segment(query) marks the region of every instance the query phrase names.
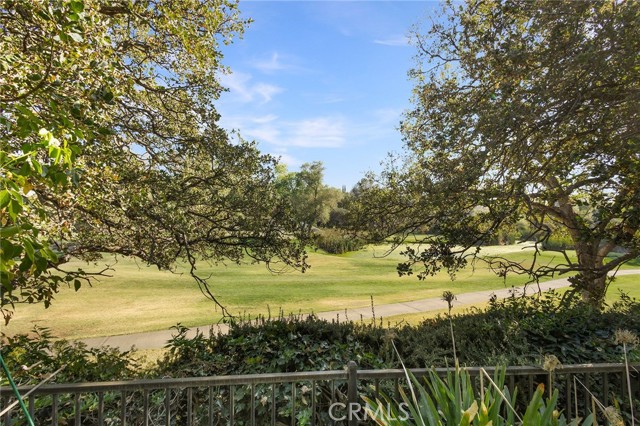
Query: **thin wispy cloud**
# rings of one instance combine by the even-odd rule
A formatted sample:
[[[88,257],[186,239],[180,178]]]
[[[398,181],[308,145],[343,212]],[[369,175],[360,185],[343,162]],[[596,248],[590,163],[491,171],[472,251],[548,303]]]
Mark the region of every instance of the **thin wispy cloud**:
[[[271,101],[274,96],[284,91],[283,89],[277,86],[269,84],[263,83],[259,83],[254,86],[252,86],[251,90],[258,95],[261,99],[261,103],[263,104]]]
[[[288,166],[288,168],[297,167],[303,164],[303,161],[302,161],[295,157],[285,152],[273,152],[270,154],[277,158],[279,158],[279,162],[284,164]]]
[[[346,132],[343,120],[329,117],[318,117],[320,118],[309,119],[294,123],[289,126],[291,131],[290,133],[291,137],[285,140],[285,144],[289,146],[323,148],[338,148],[344,145],[346,138]]]
[[[251,121],[261,124],[268,123],[278,119],[278,116],[274,114],[268,114],[268,115],[252,118]]]
[[[395,36],[390,38],[382,39],[377,39],[373,41],[373,43],[386,46],[410,46],[410,39],[406,36]]]
[[[320,103],[325,104],[331,104],[340,103],[345,101],[345,97],[337,94],[328,94],[321,99]]]
[[[220,79],[223,86],[229,89],[230,97],[231,100],[244,103],[255,102],[262,104],[270,102],[274,96],[285,91],[281,87],[274,85],[261,82],[255,83],[252,82],[252,75],[238,72],[236,73],[222,75]]]
[[[280,140],[281,133],[277,128],[273,127],[261,127],[257,128],[249,129],[243,134],[245,134],[252,140],[254,140],[265,143],[264,142],[272,144]]]
[[[372,115],[378,123],[397,125],[402,120],[403,109],[395,108],[381,108],[373,111]]]
[[[265,74],[273,74],[277,72],[286,71],[290,72],[293,71],[299,71],[303,69],[300,66],[296,64],[296,59],[288,55],[284,55],[278,52],[273,52],[266,58],[255,59],[249,62],[249,65],[253,68]]]
[[[276,115],[257,116],[259,117],[244,116],[225,116],[222,125],[228,129],[240,129],[244,137],[282,149],[289,147],[308,148],[339,148],[345,145],[347,138],[347,126],[344,119],[333,117],[316,117],[293,121],[281,120]]]

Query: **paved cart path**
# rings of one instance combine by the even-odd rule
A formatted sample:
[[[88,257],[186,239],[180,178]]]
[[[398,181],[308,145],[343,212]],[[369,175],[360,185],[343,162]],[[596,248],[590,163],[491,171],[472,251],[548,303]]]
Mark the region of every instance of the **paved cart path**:
[[[173,329],[159,331],[85,339],[81,340],[91,347],[106,346],[118,347],[122,350],[129,350],[133,345],[137,349],[149,349],[162,348],[175,332]],[[376,318],[388,318],[396,315],[428,312],[446,309],[447,304],[439,297],[404,302],[379,305],[374,307]],[[499,298],[507,298],[515,291],[521,293],[525,290],[523,286],[456,294],[457,300],[452,303],[455,305],[468,305],[479,304],[488,302],[491,296],[495,294]],[[321,312],[315,315],[322,319],[343,321],[350,320],[371,319],[373,315],[372,308],[366,307],[335,311]],[[215,325],[195,327],[189,330],[188,337],[192,337],[199,331],[207,335],[212,328],[214,332],[225,332],[229,329],[224,323]],[[548,281],[540,284],[540,289],[544,291],[568,287],[570,284],[566,278]],[[640,269],[618,271],[617,276],[640,274]],[[537,292],[537,286],[529,285],[527,289],[528,295]]]

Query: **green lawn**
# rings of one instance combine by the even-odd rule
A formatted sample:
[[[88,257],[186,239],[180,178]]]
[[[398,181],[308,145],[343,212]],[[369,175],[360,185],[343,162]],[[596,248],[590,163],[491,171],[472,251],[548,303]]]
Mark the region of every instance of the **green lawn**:
[[[607,293],[606,301],[609,305],[620,299],[620,291],[621,291],[633,298],[640,299],[640,275],[618,276]],[[418,324],[427,318],[433,318],[438,315],[447,313],[447,308],[435,311],[431,311],[427,313],[419,313],[394,316],[385,319],[384,323],[396,324],[405,323],[414,325]],[[488,303],[468,305],[453,305],[452,314],[461,314],[467,311],[473,307],[482,309],[488,305]],[[558,289],[557,292],[563,294],[567,289]]]
[[[441,296],[443,289],[458,293],[489,289],[501,288],[506,284],[480,264],[474,272],[470,270],[459,273],[454,281],[443,273],[422,282],[413,277],[398,277],[394,267],[402,258],[397,252],[383,258],[373,256],[384,253],[385,247],[376,247],[340,256],[311,253],[309,261],[312,266],[304,275],[295,271],[278,275],[269,273],[263,265],[203,265],[200,271],[202,275],[212,274],[211,282],[214,293],[230,312],[236,314],[265,314],[270,310],[275,316],[281,308],[285,313],[316,312],[366,306],[370,305],[372,296],[375,305]],[[35,325],[49,327],[56,336],[68,338],[93,337],[165,329],[180,322],[188,326],[208,324],[220,320],[221,312],[200,293],[194,281],[186,274],[172,274],[139,264],[129,259],[120,259],[111,278],[103,278],[91,287],[84,286],[77,292],[64,288],[49,309],[26,305],[17,306],[15,317],[3,331],[9,334],[28,331]],[[530,253],[517,246],[483,248],[483,253],[492,254],[501,253],[514,260],[530,259]],[[524,284],[526,277],[508,278],[507,286]],[[561,260],[555,255],[545,253],[540,261],[547,263]]]

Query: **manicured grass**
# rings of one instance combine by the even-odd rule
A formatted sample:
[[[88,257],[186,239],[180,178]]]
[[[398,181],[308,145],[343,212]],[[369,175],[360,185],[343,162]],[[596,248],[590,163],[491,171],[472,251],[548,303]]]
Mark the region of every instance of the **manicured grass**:
[[[640,299],[640,275],[618,276],[607,292],[606,300],[609,305],[620,299],[620,290],[632,298]],[[416,325],[428,318],[433,318],[442,314],[446,314],[448,310],[444,308],[440,310],[423,313],[408,314],[389,317],[383,319],[383,325],[407,324]],[[459,305],[454,303],[452,310],[452,315],[458,314],[462,314],[468,311],[472,308],[484,309],[489,303],[484,303],[469,305]],[[563,295],[569,288],[555,290]],[[445,302],[443,300],[443,306],[446,306]]]
[[[214,293],[231,313],[250,315],[284,312],[316,312],[370,306],[372,296],[375,305],[441,296],[443,289],[459,293],[521,285],[526,281],[525,277],[510,277],[506,283],[479,263],[475,271],[467,270],[459,273],[453,282],[445,272],[423,281],[410,277],[399,278],[395,270],[397,262],[403,259],[397,251],[384,258],[374,257],[374,253],[381,255],[386,247],[379,247],[339,256],[311,252],[309,261],[312,266],[304,275],[296,271],[278,275],[269,273],[263,265],[201,265],[201,276],[213,275],[210,281]],[[122,334],[166,329],[178,323],[190,326],[202,325],[217,322],[221,317],[220,310],[200,293],[195,283],[182,268],[177,268],[183,275],[162,272],[129,259],[120,259],[114,267],[113,277],[102,279],[91,287],[86,286],[75,292],[71,289],[62,289],[49,309],[38,306],[18,305],[15,317],[3,331],[9,334],[28,331],[35,325],[49,327],[58,337],[75,338]],[[527,260],[531,253],[516,246],[483,249],[483,253],[501,253],[514,260]],[[539,261],[552,263],[562,260],[555,254],[544,254]]]

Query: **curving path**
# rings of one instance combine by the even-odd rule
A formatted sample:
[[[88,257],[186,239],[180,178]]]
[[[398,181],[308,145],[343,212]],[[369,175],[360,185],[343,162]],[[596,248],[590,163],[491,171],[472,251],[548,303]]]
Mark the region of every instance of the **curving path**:
[[[122,350],[129,350],[133,345],[137,349],[154,349],[164,347],[167,341],[175,331],[171,329],[158,331],[87,339],[80,340],[91,347],[108,346],[116,347]],[[386,318],[397,315],[427,312],[446,309],[447,305],[440,297],[405,302],[379,305],[375,306],[375,314],[377,318]],[[513,291],[523,293],[524,287],[506,288],[457,294],[453,305],[470,305],[488,302],[491,296],[495,294],[499,298],[509,297]],[[347,310],[320,312],[316,316],[322,319],[343,321],[350,320],[371,319],[373,315],[370,305],[369,307],[357,308]],[[215,332],[225,332],[229,329],[224,323],[219,325],[195,327],[189,330],[188,336],[193,338],[198,330],[207,335],[211,328]],[[540,291],[563,288],[571,285],[566,278],[548,281],[540,284]],[[640,274],[640,269],[618,271],[617,276]],[[537,292],[537,287],[530,285],[528,289],[530,293]]]

